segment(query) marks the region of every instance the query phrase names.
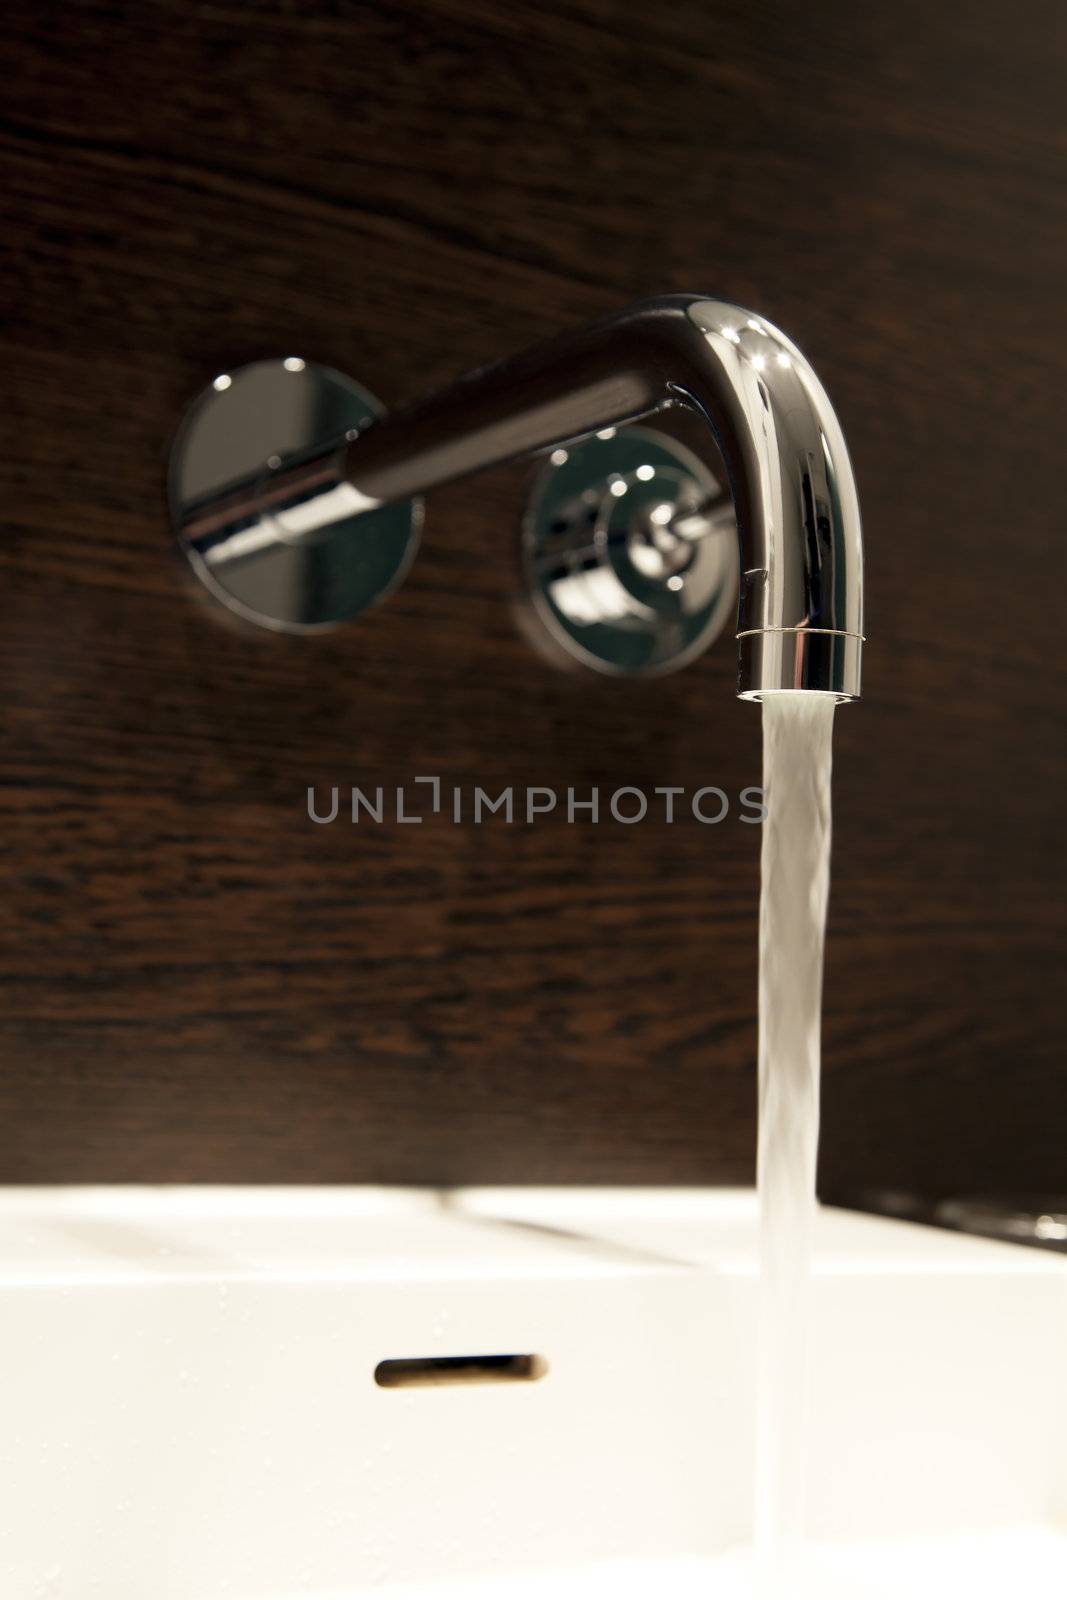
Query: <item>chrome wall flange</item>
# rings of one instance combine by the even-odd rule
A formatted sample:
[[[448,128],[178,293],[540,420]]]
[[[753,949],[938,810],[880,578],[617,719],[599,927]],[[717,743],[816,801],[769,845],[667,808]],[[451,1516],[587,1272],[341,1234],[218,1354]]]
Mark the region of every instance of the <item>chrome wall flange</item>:
[[[737,597],[737,536],[732,502],[704,463],[679,441],[657,430],[622,425],[553,451],[535,480],[522,525],[522,563],[528,599],[523,615],[536,625],[526,630],[556,664],[579,663],[600,673],[616,676],[657,676],[681,667],[706,650],[735,612]]]
[[[331,463],[384,410],[373,396],[342,373],[294,357],[257,362],[217,376],[187,411],[172,448],[168,482],[171,515],[180,546],[203,585],[229,609],[263,628],[300,633],[327,629],[357,616],[390,593],[404,577],[417,549],[422,519],[422,500],[410,499],[367,510],[355,492],[338,485],[338,515],[331,521],[306,516],[309,492],[320,494],[330,481]],[[307,466],[321,456],[324,473],[307,481]],[[293,463],[301,463],[302,481],[293,484]]]

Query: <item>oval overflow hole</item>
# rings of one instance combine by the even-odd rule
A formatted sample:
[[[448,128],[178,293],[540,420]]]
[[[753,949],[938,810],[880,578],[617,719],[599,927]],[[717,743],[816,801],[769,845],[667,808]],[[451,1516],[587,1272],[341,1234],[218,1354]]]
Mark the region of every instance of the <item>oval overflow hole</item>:
[[[381,1387],[405,1387],[471,1384],[490,1382],[526,1382],[538,1380],[547,1373],[547,1362],[536,1354],[495,1354],[483,1355],[392,1359],[379,1362],[374,1371],[374,1382]]]

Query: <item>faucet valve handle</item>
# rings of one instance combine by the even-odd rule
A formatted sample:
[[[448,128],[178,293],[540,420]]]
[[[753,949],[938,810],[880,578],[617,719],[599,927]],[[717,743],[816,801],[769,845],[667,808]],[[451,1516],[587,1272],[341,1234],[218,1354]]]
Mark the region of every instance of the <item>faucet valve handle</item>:
[[[737,536],[732,501],[703,462],[680,442],[656,429],[620,425],[552,451],[534,481],[522,525],[521,544],[525,594],[519,613],[528,637],[557,665],[573,667],[576,663],[613,676],[662,675],[701,655],[734,615],[737,592]]]

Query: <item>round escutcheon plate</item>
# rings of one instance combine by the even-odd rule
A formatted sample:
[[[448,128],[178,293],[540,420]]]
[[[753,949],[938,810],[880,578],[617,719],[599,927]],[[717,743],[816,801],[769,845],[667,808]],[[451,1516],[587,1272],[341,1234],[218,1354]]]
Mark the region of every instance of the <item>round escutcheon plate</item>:
[[[292,358],[258,362],[218,376],[190,407],[175,439],[169,469],[170,508],[179,543],[203,585],[229,609],[259,625],[276,630],[298,632],[326,629],[353,618],[386,596],[401,581],[416,552],[422,520],[422,502],[414,500],[367,511],[333,522],[310,537],[288,537],[266,511],[238,535],[205,551],[182,534],[193,515],[232,486],[262,473],[265,485],[278,462],[339,443],[361,431],[383,412],[375,398],[347,377],[331,369]]]

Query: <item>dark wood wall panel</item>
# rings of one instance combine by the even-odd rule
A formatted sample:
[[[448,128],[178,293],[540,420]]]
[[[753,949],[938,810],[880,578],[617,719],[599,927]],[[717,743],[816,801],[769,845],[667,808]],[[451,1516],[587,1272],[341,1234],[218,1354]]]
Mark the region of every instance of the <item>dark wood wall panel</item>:
[[[748,1181],[753,1165],[758,830],[737,822],[611,825],[313,827],[304,811],[307,784],[398,784],[427,771],[464,785],[718,784],[732,793],[759,779],[759,714],[733,700],[730,643],[675,678],[635,687],[556,676],[525,645],[511,618],[515,522],[526,470],[502,470],[432,497],[423,549],[403,590],[359,625],[307,642],[236,631],[189,594],[171,549],[160,487],[168,437],[185,402],[215,370],[292,351],[345,368],[389,402],[644,293],[704,288],[765,311],[808,350],[837,402],[858,470],[869,544],[867,699],[838,715],[834,877],[825,1020],[823,1191],[1064,1188],[1067,1132],[1061,978],[1064,943],[1064,463],[1067,11],[1040,0],[1009,30],[995,4],[754,3],[454,0],[314,6],[161,0],[132,7],[18,0],[6,11],[0,141],[4,186],[0,591],[3,619],[0,1181]]]

